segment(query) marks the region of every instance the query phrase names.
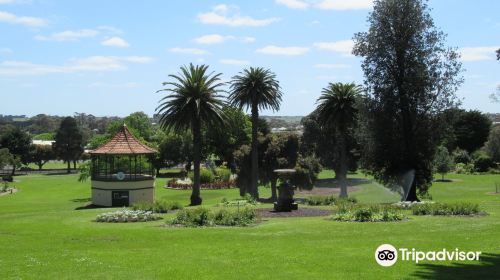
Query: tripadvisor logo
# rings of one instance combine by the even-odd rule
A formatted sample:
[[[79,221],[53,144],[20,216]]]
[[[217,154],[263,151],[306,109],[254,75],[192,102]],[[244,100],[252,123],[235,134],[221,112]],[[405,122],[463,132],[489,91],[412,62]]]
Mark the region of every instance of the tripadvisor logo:
[[[410,249],[404,248],[399,248],[399,252],[395,247],[389,244],[382,244],[375,251],[375,259],[378,264],[382,266],[387,267],[394,265],[398,259],[398,252],[400,257],[401,261],[411,261],[417,263],[421,261],[478,261],[481,253],[480,251],[461,251],[457,248],[451,250],[444,249],[437,251],[419,251],[414,248]]]

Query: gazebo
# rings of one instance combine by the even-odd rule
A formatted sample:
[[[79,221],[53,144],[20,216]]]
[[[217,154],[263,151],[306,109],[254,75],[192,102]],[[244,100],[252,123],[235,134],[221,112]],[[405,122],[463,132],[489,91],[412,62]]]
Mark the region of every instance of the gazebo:
[[[123,125],[113,138],[97,149],[90,151],[91,159],[91,178],[92,204],[100,206],[127,206],[139,201],[150,202],[154,202],[154,170],[152,164],[152,157],[157,151],[141,143],[131,134],[126,125]]]

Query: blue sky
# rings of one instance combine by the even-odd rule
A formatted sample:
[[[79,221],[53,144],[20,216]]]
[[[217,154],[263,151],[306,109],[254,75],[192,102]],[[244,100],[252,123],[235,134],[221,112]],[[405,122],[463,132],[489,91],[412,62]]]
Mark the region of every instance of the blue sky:
[[[210,65],[211,70],[222,73],[226,82],[245,67],[260,66],[272,69],[277,75],[284,93],[282,109],[274,115],[305,115],[312,111],[322,88],[329,82],[355,82],[361,84],[363,80],[359,58],[350,55],[353,34],[367,29],[366,19],[372,7],[371,0],[271,0],[249,1],[74,1],[38,0],[0,0],[0,114],[20,114],[33,115],[41,113],[63,115],[71,115],[75,112],[91,113],[98,116],[113,115],[124,116],[137,110],[152,115],[162,94],[154,93],[162,87],[161,83],[168,80],[168,74],[176,73],[180,66],[191,62]],[[487,112],[500,112],[500,104],[491,102],[488,97],[500,83],[500,62],[495,60],[494,50],[500,47],[500,0],[431,0],[429,4],[436,25],[448,34],[447,45],[459,48],[462,54],[465,82],[458,94],[466,109],[477,109]]]

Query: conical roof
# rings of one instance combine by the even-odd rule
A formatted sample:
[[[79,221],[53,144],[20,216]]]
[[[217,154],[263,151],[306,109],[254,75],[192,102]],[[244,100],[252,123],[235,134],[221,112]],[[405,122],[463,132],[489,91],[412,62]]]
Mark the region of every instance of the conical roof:
[[[130,132],[125,124],[124,124],[122,128],[117,132],[113,138],[106,143],[100,147],[96,149],[89,152],[92,155],[131,155],[152,154],[157,153],[157,151],[139,142]]]

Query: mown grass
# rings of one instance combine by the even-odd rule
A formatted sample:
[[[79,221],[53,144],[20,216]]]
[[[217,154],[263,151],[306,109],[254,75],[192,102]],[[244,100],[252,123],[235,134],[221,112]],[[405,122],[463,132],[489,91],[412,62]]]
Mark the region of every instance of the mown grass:
[[[0,198],[0,279],[240,279],[353,279],[435,278],[448,279],[494,279],[500,272],[500,195],[491,195],[495,182],[500,181],[500,175],[451,175],[447,176],[454,182],[438,182],[430,189],[433,200],[440,202],[470,201],[477,204],[490,215],[479,217],[410,216],[405,222],[356,223],[334,222],[323,217],[305,218],[267,218],[255,226],[240,228],[183,228],[163,227],[166,219],[174,218],[175,213],[162,215],[165,220],[143,223],[112,224],[91,222],[100,213],[109,212],[110,209],[74,210],[88,203],[90,195],[90,183],[77,183],[77,175],[36,175],[15,177],[19,182],[14,183],[21,192]],[[385,268],[377,265],[374,259],[374,250],[383,243],[425,251],[457,248],[491,254],[484,262],[462,262],[456,265],[450,262],[418,263],[398,261],[393,267]],[[398,197],[375,184],[361,184],[357,192],[352,194],[362,203],[389,202]],[[179,201],[186,207],[189,200],[189,191],[170,190],[162,188],[167,179],[159,178],[156,184],[156,199]],[[205,208],[217,204],[225,197],[229,200],[239,198],[238,189],[202,191]],[[269,188],[261,188],[261,197],[270,196]],[[262,203],[259,207],[271,207]],[[325,179],[329,175],[321,174]]]

